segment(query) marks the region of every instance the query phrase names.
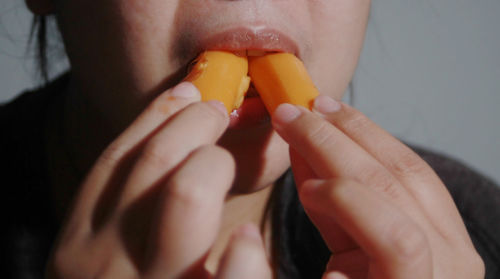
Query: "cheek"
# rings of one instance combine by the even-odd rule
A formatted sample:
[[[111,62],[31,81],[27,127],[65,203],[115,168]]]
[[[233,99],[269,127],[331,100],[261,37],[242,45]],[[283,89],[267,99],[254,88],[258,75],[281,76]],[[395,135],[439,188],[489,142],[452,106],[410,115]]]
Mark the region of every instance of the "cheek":
[[[169,61],[169,53],[172,43],[170,36],[175,20],[175,14],[178,0],[150,0],[146,1],[134,0],[120,0],[98,1],[74,0],[72,1],[60,1],[58,5],[60,24],[65,39],[66,47],[71,59],[73,70],[79,74],[85,81],[100,80],[103,76],[115,84],[120,84],[122,90],[132,90],[138,92],[149,92],[166,76],[175,71],[175,61]]]
[[[312,4],[311,11],[313,23],[312,33],[314,33],[313,48],[309,62],[308,68],[318,88],[323,94],[327,94],[339,99],[341,98],[351,79],[357,64],[362,47],[369,13],[370,1],[366,0],[327,0],[323,1],[318,1],[318,5]]]
[[[120,31],[123,35],[122,43],[123,43],[125,55],[130,64],[126,66],[133,72],[131,76],[135,78],[141,92],[150,91],[151,87],[158,84],[160,80],[171,74],[180,67],[180,62],[172,58],[173,34],[174,26],[176,19],[177,1],[151,0],[149,1],[120,1],[119,12],[121,15]]]

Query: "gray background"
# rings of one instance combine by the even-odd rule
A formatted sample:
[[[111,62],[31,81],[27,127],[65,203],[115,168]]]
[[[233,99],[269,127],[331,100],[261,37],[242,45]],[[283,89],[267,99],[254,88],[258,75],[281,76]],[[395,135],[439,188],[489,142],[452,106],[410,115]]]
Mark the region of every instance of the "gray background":
[[[354,80],[354,105],[394,135],[409,142],[428,147],[456,158],[496,180],[500,181],[500,77],[500,0],[373,0],[372,11],[365,47]],[[34,87],[37,81],[33,65],[33,53],[25,51],[29,32],[30,18],[21,0],[1,0],[0,8],[0,102],[8,100],[24,89]]]

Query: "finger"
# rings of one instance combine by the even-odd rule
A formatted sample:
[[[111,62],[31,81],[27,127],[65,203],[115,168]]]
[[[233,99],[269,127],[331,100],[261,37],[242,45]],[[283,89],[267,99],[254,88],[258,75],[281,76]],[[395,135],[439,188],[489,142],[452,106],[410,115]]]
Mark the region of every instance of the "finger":
[[[226,110],[223,110],[222,103],[214,102],[192,104],[169,120],[168,124],[155,134],[148,142],[140,153],[137,161],[132,169],[128,180],[124,187],[122,196],[118,208],[124,208],[145,191],[162,179],[194,150],[201,146],[215,143],[228,126],[229,121]]]
[[[229,152],[219,147],[211,145],[198,148],[189,157],[172,175],[163,187],[162,191],[159,195],[158,210],[153,222],[152,234],[149,247],[150,262],[153,273],[162,274],[163,278],[176,278],[190,276],[185,272],[196,272],[191,267],[198,267],[214,241],[218,232],[225,196],[231,185],[234,178],[235,166],[234,160]],[[218,166],[217,171],[213,171],[213,165]]]
[[[404,195],[404,189],[400,187],[395,187],[397,182],[387,170],[363,149],[343,133],[332,125],[320,117],[306,110],[290,104],[282,104],[275,111],[273,115],[273,126],[283,139],[305,159],[307,163],[314,171],[318,177],[326,179],[337,177],[343,177],[350,178],[374,187],[378,187],[389,195],[395,197]],[[292,113],[294,117],[289,117]]]
[[[420,211],[419,206],[400,183],[376,160],[360,146],[354,142],[341,131],[319,116],[299,107],[288,104],[282,104],[275,111],[273,118],[273,125],[282,138],[305,159],[307,163],[319,178],[348,178],[373,188],[394,200],[400,206],[419,220],[426,223]]]
[[[321,278],[326,279],[364,279],[369,278],[366,272],[357,272],[343,273],[338,271],[334,271],[326,274]]]
[[[312,222],[318,229],[326,243],[330,251],[334,253],[355,249],[357,245],[342,228],[337,225],[330,217],[326,217],[314,213],[305,208],[306,213]],[[318,178],[314,172],[308,165],[304,158],[292,148],[290,148],[291,165],[298,191],[300,192],[302,186],[305,181]]]
[[[360,249],[352,249],[354,250],[347,251],[340,253],[334,253],[331,257],[328,263],[327,267],[327,271],[339,271],[346,274],[351,274],[355,273],[364,275],[364,279],[368,273],[369,267],[369,259],[364,251]]]
[[[306,162],[319,178],[348,178],[373,188],[392,199],[399,207],[403,209],[422,226],[427,229],[432,230],[427,219],[422,213],[419,206],[394,177],[376,160],[362,148],[334,126],[318,116],[306,110],[287,104],[283,104],[276,109],[273,118],[273,125],[278,132],[289,144]],[[323,217],[309,211],[308,214],[320,231],[331,251],[343,251],[354,247],[352,242],[348,240],[340,230],[335,229],[331,221],[325,221]],[[338,236],[346,240],[346,245],[341,245],[335,240]],[[295,114],[293,118],[289,116]]]
[[[306,180],[318,178],[314,171],[308,164],[304,158],[291,146],[289,150],[290,156],[291,166],[294,178],[299,191],[301,186]]]
[[[252,279],[256,278],[263,279],[272,279],[272,273],[267,259],[263,241],[258,229],[255,225],[248,224],[241,227],[234,233],[221,261],[219,268],[215,277],[217,279]]]
[[[117,158],[120,159],[121,157],[147,138],[147,136],[152,134],[156,129],[172,116],[185,107],[190,104],[201,100],[201,96],[199,90],[191,83],[187,82],[183,82],[168,90],[153,100],[125,131],[116,139],[110,147],[112,154],[108,154],[113,158]]]
[[[166,91],[157,97],[137,118],[119,137],[108,146],[99,158],[82,185],[74,209],[72,216],[72,220],[89,220],[83,216],[89,216],[93,209],[104,188],[108,185],[110,180],[117,174],[118,170],[125,162],[130,154],[134,153],[138,146],[161,125],[173,115],[181,109],[194,102],[199,101],[201,97],[199,92],[193,84],[187,82],[183,82]]]
[[[332,218],[356,241],[369,257],[374,278],[432,278],[432,259],[430,251],[429,242],[425,233],[415,222],[383,195],[352,180],[338,179],[332,179],[327,181],[319,180],[306,182],[300,194],[302,202],[312,211],[320,212],[324,215]]]
[[[353,278],[349,277],[346,275],[340,272],[334,271],[335,272],[330,272],[326,274],[321,278],[324,279],[356,279],[358,278]]]
[[[461,239],[469,239],[466,229],[451,196],[439,178],[427,163],[408,147],[402,143],[357,110],[345,104],[341,105],[340,111],[329,112],[327,108],[332,99],[326,96],[320,96],[315,101],[315,110],[323,114],[326,120],[333,124],[355,142],[363,148],[384,166],[401,183],[420,205],[434,225],[443,234],[450,236],[461,236]]]

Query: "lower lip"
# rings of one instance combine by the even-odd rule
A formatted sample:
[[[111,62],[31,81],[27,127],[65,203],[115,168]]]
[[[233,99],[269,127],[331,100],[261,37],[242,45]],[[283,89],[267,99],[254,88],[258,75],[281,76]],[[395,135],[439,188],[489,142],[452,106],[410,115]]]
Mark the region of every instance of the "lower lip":
[[[245,99],[242,105],[237,109],[230,114],[230,120],[229,129],[242,129],[260,125],[265,124],[270,122],[270,116],[265,107],[265,106],[260,97],[251,97]]]

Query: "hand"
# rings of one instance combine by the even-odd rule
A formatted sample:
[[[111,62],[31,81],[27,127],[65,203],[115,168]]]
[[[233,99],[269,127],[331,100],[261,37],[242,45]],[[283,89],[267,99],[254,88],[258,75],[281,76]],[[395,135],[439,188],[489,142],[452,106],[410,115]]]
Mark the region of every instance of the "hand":
[[[204,266],[204,261],[218,233],[224,200],[234,178],[235,164],[229,152],[214,144],[226,129],[229,121],[225,107],[219,102],[199,102],[200,96],[195,87],[188,83],[182,83],[158,97],[104,152],[93,167],[80,189],[72,211],[61,234],[48,266],[48,278],[211,278]],[[235,231],[215,278],[272,278],[261,238],[256,226],[247,225]],[[213,172],[213,165],[218,165],[217,171]]]
[[[301,201],[307,213],[322,235],[332,254],[323,278],[395,278],[440,278],[484,278],[484,265],[474,248],[459,214],[446,188],[430,167],[409,148],[394,138],[352,107],[337,102],[327,96],[320,96],[315,101],[313,112],[287,104],[281,105],[273,115],[273,125],[278,132],[290,145],[291,162]]]

